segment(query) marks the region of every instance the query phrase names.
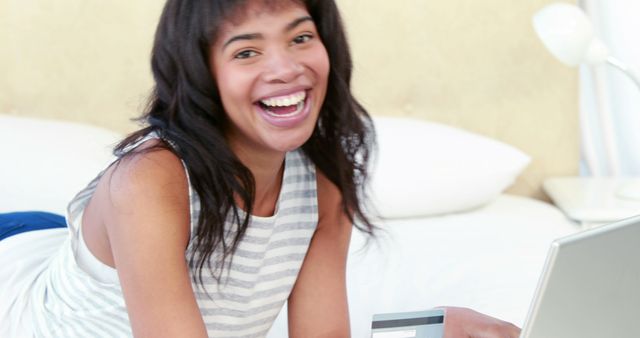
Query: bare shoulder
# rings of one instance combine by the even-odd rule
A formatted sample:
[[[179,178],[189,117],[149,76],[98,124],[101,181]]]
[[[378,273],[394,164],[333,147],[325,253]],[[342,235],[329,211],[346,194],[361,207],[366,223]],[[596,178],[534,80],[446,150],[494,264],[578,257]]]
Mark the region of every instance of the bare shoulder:
[[[164,148],[147,148],[143,151],[126,156],[105,173],[105,182],[114,207],[123,211],[138,208],[137,202],[145,203],[154,200],[161,202],[176,202],[188,196],[188,184],[185,172],[181,161],[173,152]],[[154,140],[148,142],[158,142]]]
[[[340,205],[342,197],[341,193],[338,187],[321,171],[317,169],[316,176],[318,199],[319,206],[323,209],[332,208],[336,205]]]
[[[169,236],[177,236],[184,244],[188,241],[190,227],[190,214],[187,177],[181,161],[173,152],[164,148],[150,148],[158,144],[156,140],[151,140],[140,146],[142,151],[125,156],[106,171],[98,184],[95,195],[91,202],[93,209],[100,212],[100,218],[105,227],[109,237],[113,240],[116,233],[128,235],[155,232]],[[139,231],[134,231],[134,226]]]
[[[321,171],[317,170],[316,176],[317,184],[318,200],[319,220],[318,229],[325,227],[330,226],[344,225],[344,223],[349,223],[348,218],[342,207],[342,194],[337,186]]]

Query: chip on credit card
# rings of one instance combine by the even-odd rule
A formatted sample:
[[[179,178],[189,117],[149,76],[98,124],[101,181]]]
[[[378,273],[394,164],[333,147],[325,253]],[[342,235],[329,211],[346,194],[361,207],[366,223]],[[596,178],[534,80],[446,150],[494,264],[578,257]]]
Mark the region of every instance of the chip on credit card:
[[[425,311],[396,313],[374,314],[372,322],[372,331],[371,338],[442,338],[444,333],[444,316],[445,314],[443,309],[434,309]]]

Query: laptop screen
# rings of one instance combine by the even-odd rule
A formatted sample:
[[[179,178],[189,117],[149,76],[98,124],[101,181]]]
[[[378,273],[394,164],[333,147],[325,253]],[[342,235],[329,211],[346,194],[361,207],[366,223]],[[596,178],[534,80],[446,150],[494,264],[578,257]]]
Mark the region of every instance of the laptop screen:
[[[582,232],[554,241],[550,248],[544,270],[540,278],[537,289],[521,334],[521,338],[579,338],[640,337],[640,216]]]

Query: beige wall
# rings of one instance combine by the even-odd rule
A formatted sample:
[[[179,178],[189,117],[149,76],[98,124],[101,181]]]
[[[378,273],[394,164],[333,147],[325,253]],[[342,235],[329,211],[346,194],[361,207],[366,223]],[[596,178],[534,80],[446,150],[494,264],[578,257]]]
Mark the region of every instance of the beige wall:
[[[577,173],[578,160],[577,103],[577,72],[561,65],[550,56],[535,37],[531,25],[531,14],[551,0],[530,0],[526,1],[494,0],[473,1],[463,0],[434,1],[428,0],[338,0],[347,24],[355,61],[354,88],[357,95],[373,115],[408,115],[457,125],[513,144],[533,156],[534,162],[512,191],[541,197],[540,182],[545,176]],[[48,117],[88,122],[121,131],[130,131],[136,126],[128,120],[140,112],[152,84],[149,68],[149,51],[162,0],[63,0],[0,0],[0,112],[19,115]]]
[[[145,97],[152,85],[149,63],[149,55],[156,23],[160,13],[162,0],[112,0],[108,1],[92,0],[0,0],[0,45],[3,51],[0,56],[0,111],[13,114],[56,118],[86,122],[126,132],[136,127],[129,120],[140,111],[145,102]]]
[[[458,126],[507,142],[523,150],[533,157],[533,161],[510,192],[545,198],[540,187],[542,179],[551,176],[577,174],[579,155],[577,70],[566,67],[554,59],[545,49],[535,35],[531,23],[532,14],[552,0],[529,0],[525,1],[493,0],[474,1],[456,0],[445,1],[413,0],[393,1],[394,6],[383,0],[345,0],[340,2],[351,34],[351,41],[355,54],[355,92],[373,114],[413,116]]]

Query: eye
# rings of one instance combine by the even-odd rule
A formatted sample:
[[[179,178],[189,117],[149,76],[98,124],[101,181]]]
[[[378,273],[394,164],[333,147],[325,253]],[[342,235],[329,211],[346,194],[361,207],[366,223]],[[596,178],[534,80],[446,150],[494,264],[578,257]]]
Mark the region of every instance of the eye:
[[[293,39],[291,44],[293,45],[296,44],[302,44],[307,42],[313,38],[313,37],[311,34],[307,33],[296,36],[294,39]]]
[[[242,50],[234,55],[234,58],[237,59],[247,59],[258,55],[258,53],[256,51],[252,50]]]

